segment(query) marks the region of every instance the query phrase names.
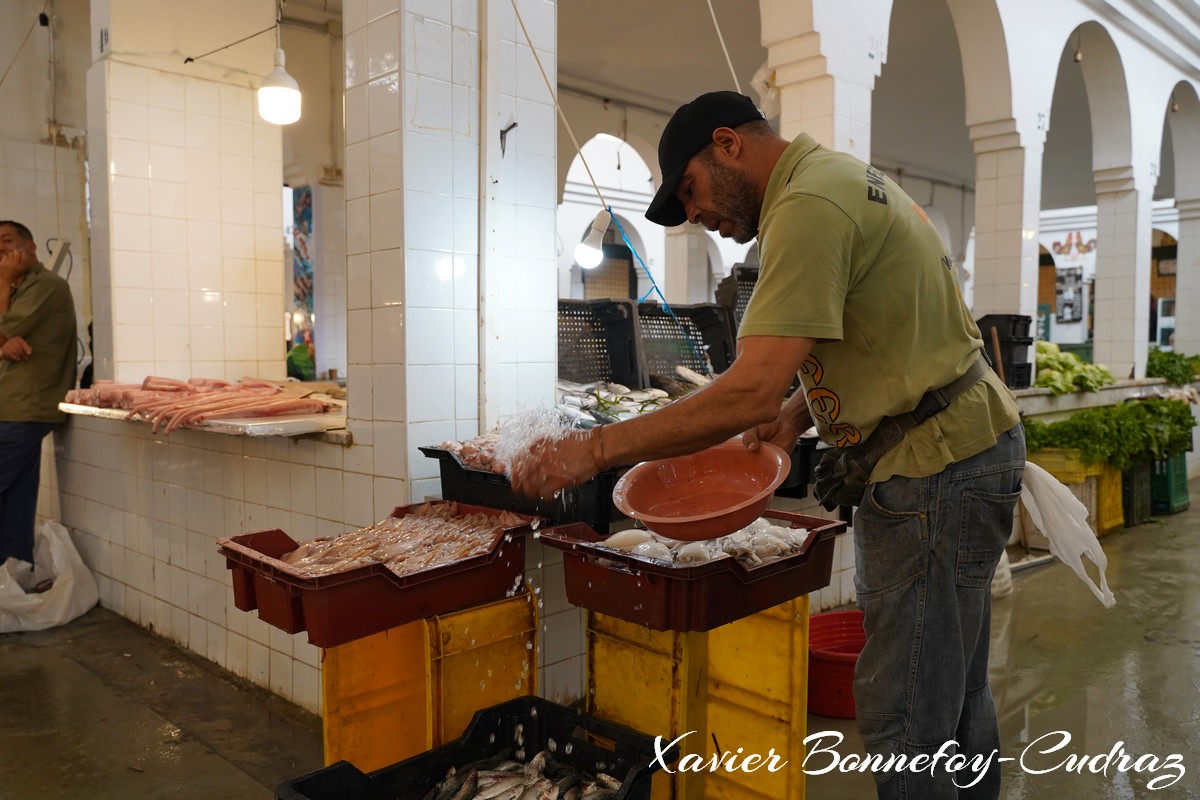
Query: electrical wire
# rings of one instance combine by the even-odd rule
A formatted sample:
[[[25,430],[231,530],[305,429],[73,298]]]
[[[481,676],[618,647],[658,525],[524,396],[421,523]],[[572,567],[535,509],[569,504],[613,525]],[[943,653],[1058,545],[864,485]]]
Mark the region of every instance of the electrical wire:
[[[515,0],[510,0],[516,18],[544,81],[551,99],[595,190],[603,208],[608,211],[623,240],[638,261],[650,282],[651,288],[638,302],[644,301],[652,292],[657,294],[661,301],[661,306],[680,328],[682,337],[690,346],[707,373],[711,376],[712,372],[708,359],[696,351],[696,347],[683,324],[675,314],[666,300],[653,275],[625,232],[611,206],[606,202],[575,135],[560,105],[554,88],[549,79],[526,27]]]
[[[728,50],[711,0],[707,0],[707,3],[721,47],[733,78],[734,84],[736,89],[739,94],[742,92],[739,80],[732,64],[731,58]]]
[[[26,33],[12,60],[0,78],[0,86],[2,86],[12,68],[20,55],[32,32],[37,23],[35,19],[35,23],[31,23],[29,30]]]
[[[558,101],[556,94],[543,66],[517,6],[516,0],[510,0],[516,18],[533,55],[536,64],[542,76],[558,114],[572,142],[594,188],[600,200],[602,207],[609,208],[588,164],[583,154],[577,139]]]

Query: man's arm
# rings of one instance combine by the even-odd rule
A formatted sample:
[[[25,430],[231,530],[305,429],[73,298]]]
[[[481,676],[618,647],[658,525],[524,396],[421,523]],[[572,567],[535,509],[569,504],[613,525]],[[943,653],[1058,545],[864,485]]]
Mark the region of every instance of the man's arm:
[[[558,490],[584,482],[606,467],[693,453],[780,417],[782,400],[816,340],[807,338],[754,336],[739,341],[739,354],[733,365],[712,383],[650,414],[594,430],[591,434],[578,434],[555,440],[542,439],[511,466],[513,488],[526,496],[550,497]],[[801,392],[788,406],[788,412],[798,425],[807,408]]]

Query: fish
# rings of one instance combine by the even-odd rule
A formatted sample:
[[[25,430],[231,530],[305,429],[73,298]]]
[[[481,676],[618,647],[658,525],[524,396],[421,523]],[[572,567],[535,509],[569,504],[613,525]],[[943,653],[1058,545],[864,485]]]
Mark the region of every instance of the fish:
[[[695,385],[701,387],[705,386],[712,382],[711,378],[700,374],[689,368],[682,365],[677,365],[675,369],[678,376]]]

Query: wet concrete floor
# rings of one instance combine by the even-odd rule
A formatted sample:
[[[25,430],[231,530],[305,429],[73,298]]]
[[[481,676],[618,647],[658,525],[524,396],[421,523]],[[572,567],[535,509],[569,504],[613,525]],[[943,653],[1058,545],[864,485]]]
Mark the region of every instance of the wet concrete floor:
[[[1012,594],[995,602],[993,614],[992,687],[1002,719],[1003,755],[1018,759],[1003,766],[1005,800],[1115,800],[1200,797],[1200,505],[1114,534],[1103,540],[1118,606],[1106,611],[1069,569],[1057,562],[1014,572]],[[276,785],[322,766],[320,720],[105,610],[97,608],[72,624],[50,631],[0,636],[0,800],[66,798],[177,799],[271,798]],[[810,766],[807,797],[823,800],[868,800],[875,797],[871,776],[857,773],[814,775]],[[852,721],[809,716],[808,731],[841,731],[846,740],[835,749],[844,756],[863,752]],[[1123,771],[1115,758],[1107,774],[1059,766],[1069,757],[1104,756],[1120,746],[1130,757]],[[1200,497],[1200,484],[1192,483],[1191,497]]]
[[[0,800],[88,799],[270,800],[278,784],[323,766],[320,718],[246,682],[107,610],[97,608],[68,625],[47,631],[0,635]]]
[[[1004,800],[1129,800],[1135,798],[1200,798],[1200,499],[1200,483],[1191,483],[1192,508],[1177,515],[1163,516],[1102,538],[1109,564],[1107,574],[1118,604],[1106,610],[1069,568],[1059,562],[1014,571],[1012,594],[994,601],[990,671],[993,694],[1001,720],[1002,756],[1016,758],[1002,766]],[[877,797],[869,774],[810,774],[821,766],[813,763],[807,781],[808,797],[823,800],[868,800]],[[842,755],[864,752],[853,722],[810,715],[808,731],[841,731],[847,739],[837,748]],[[1069,757],[1105,756],[1119,747],[1129,756],[1122,772],[1117,752],[1105,775],[1099,759],[1070,771]]]

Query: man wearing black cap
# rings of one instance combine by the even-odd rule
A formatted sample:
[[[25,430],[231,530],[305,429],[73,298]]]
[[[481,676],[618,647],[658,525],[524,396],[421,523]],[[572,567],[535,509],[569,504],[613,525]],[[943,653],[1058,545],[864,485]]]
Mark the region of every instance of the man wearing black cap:
[[[975,766],[953,772],[946,757],[924,769],[880,769],[874,773],[880,798],[997,798],[1000,784],[998,725],[987,679],[992,575],[1009,537],[1026,454],[1014,396],[981,359],[982,337],[962,299],[944,245],[923,212],[893,181],[861,160],[825,148],[803,133],[790,143],[776,134],[748,98],[734,92],[712,92],[679,108],[665,127],[658,148],[663,181],[645,216],[666,227],[690,222],[742,243],[758,237],[760,275],[740,328],[737,360],[712,384],[652,414],[559,439],[538,441],[511,469],[515,489],[540,498],[585,481],[610,466],[691,453],[742,432],[748,448],[765,439],[790,450],[798,435],[814,423],[828,449],[814,491],[827,508],[855,504],[856,587],[868,640],[856,664],[855,694],[858,724],[870,756],[911,759],[949,750]],[[797,372],[803,386],[780,408]]]

